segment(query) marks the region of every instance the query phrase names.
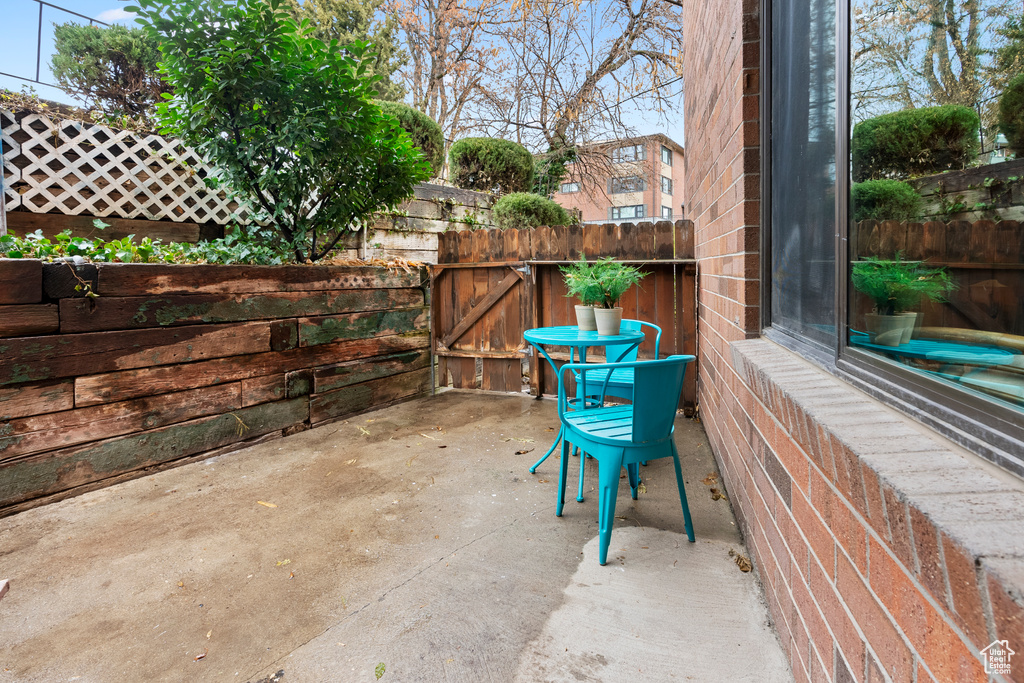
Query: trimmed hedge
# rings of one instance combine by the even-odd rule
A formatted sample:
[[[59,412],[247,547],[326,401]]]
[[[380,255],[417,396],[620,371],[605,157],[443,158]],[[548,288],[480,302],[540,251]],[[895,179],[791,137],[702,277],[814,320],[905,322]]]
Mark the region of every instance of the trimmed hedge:
[[[1006,137],[1010,148],[1018,157],[1024,156],[1024,74],[1020,74],[1009,82],[999,101],[999,107],[998,124],[1001,131]]]
[[[527,192],[532,188],[534,177],[534,160],[529,151],[521,145],[510,141],[493,138],[464,138],[454,143],[449,152],[449,172],[451,182],[460,188],[482,191]]]
[[[493,214],[500,229],[517,229],[541,226],[567,225],[573,222],[565,209],[550,199],[531,193],[520,192],[506,195],[500,198],[493,207]]]
[[[858,221],[871,219],[909,221],[919,219],[923,199],[912,186],[905,182],[887,179],[879,180],[869,180],[852,185],[851,205],[853,210],[853,220]]]
[[[980,118],[972,108],[956,105],[943,105],[917,109],[909,109],[876,117],[857,124],[853,129],[851,148],[854,182],[884,178],[901,178],[963,168],[978,155]]]
[[[415,147],[421,150],[431,167],[432,177],[438,176],[443,168],[444,158],[444,137],[440,126],[430,117],[424,113],[404,103],[379,100],[375,102],[381,107],[383,112],[397,119],[400,125],[409,135]]]

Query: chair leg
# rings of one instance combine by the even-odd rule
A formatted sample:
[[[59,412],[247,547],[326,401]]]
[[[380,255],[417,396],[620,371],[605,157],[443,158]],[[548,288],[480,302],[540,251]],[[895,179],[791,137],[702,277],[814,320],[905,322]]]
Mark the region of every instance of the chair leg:
[[[561,517],[564,505],[566,479],[567,475],[568,463],[569,443],[564,439],[562,440],[561,457],[560,462],[558,491],[556,503],[556,516]]]
[[[614,519],[620,472],[622,468],[623,453],[621,451],[599,461],[599,564],[606,565],[607,556]]]
[[[684,518],[685,531],[690,542],[695,542],[694,534],[690,512],[687,501],[680,463],[677,450],[674,441],[670,441],[677,482]]]
[[[580,450],[579,472],[577,502],[584,502],[584,482],[586,462],[587,458],[581,456],[586,455]]]
[[[640,483],[639,468],[637,464],[633,463],[626,466],[629,482],[631,489],[631,496],[633,500],[637,500],[638,494],[638,487]]]

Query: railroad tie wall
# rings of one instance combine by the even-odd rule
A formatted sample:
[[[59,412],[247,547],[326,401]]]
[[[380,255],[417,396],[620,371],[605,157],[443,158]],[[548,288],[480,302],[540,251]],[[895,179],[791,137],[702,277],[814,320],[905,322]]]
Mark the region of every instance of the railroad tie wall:
[[[302,430],[375,407],[422,395],[430,390],[427,278],[425,270],[395,271],[369,267],[311,266],[231,266],[116,264],[79,265],[0,259],[0,516],[161,469]],[[99,296],[86,297],[84,283]]]

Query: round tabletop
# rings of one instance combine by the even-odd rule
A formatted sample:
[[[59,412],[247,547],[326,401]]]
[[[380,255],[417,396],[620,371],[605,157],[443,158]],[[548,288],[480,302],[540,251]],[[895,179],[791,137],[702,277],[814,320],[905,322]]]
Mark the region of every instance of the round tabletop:
[[[533,344],[540,344],[556,346],[568,346],[582,348],[612,344],[630,343],[642,341],[645,336],[642,330],[621,329],[619,335],[600,335],[595,331],[582,331],[576,326],[555,326],[531,329],[524,332],[524,339]]]

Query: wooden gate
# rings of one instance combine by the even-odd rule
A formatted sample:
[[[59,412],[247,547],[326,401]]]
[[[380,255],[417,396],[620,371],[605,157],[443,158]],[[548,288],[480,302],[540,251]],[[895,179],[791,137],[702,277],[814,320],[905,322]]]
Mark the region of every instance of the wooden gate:
[[[639,267],[647,274],[638,287],[629,290],[620,302],[624,318],[635,318],[654,323],[662,329],[659,358],[675,353],[696,354],[696,262],[693,257],[693,227],[690,221],[639,224],[542,227],[530,230],[482,230],[445,233],[439,237],[438,264],[431,268],[432,347],[437,360],[437,385],[500,391],[523,390],[523,359],[529,359],[529,391],[534,395],[557,394],[557,380],[547,363],[524,342],[523,331],[534,327],[575,324],[573,305],[579,302],[567,297],[559,267],[577,260],[583,252],[590,261],[607,255]],[[696,363],[688,372],[681,403],[688,414],[693,413],[696,397]],[[653,358],[654,340],[651,336],[640,346],[640,358]],[[568,350],[551,354],[558,361],[568,360]]]

